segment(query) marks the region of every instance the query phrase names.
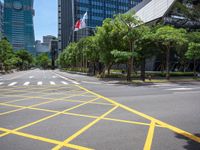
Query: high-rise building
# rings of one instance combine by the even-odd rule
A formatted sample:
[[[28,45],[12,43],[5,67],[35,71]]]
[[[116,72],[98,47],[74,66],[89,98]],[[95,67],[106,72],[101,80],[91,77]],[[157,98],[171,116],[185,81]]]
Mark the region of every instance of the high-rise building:
[[[4,0],[4,33],[7,38],[11,43],[12,44],[14,49],[16,50],[23,49],[27,49],[30,53],[35,54],[35,47],[34,45],[35,41],[34,32],[33,19],[34,13],[33,4],[34,0]]]
[[[46,35],[48,36],[43,36],[43,44],[49,46],[50,46],[50,44],[52,40],[56,39],[56,37],[51,35]]]
[[[100,26],[102,25],[102,21],[106,18],[112,18],[114,14],[123,13],[127,12],[130,9],[143,0],[58,0],[58,31],[59,49],[61,50],[65,48],[71,41],[76,41],[83,37],[87,36],[92,34],[93,30],[96,26]],[[87,26],[86,28],[74,33],[74,31],[73,33],[74,23],[82,17],[85,12],[88,12]]]
[[[0,41],[3,35],[3,4],[0,0]]]

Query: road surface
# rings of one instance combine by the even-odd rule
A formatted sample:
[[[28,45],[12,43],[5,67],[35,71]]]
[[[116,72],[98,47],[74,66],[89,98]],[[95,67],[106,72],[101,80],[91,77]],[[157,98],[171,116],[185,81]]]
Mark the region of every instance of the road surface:
[[[118,84],[117,81],[105,81],[96,79],[96,78],[56,71],[35,69],[30,71],[16,72],[12,74],[0,76],[0,150],[41,150],[58,149],[65,150],[78,149],[85,150],[89,149],[106,150],[200,150],[200,83],[169,83],[140,86]]]

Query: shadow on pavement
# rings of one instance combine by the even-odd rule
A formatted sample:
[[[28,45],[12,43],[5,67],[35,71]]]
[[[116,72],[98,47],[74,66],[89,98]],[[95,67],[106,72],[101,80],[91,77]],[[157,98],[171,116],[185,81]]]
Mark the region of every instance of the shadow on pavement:
[[[182,147],[186,150],[200,150],[200,143],[197,142],[186,137],[179,134],[176,134],[175,137],[179,139],[180,139],[184,140],[188,143]],[[200,134],[194,134],[195,136],[200,137]]]

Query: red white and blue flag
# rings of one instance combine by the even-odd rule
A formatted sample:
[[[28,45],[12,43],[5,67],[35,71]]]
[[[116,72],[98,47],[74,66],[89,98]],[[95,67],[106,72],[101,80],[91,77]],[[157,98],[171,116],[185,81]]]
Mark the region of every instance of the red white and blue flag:
[[[76,22],[74,31],[77,31],[86,27],[86,20],[88,17],[87,12],[86,12],[83,17],[83,18],[79,20]]]

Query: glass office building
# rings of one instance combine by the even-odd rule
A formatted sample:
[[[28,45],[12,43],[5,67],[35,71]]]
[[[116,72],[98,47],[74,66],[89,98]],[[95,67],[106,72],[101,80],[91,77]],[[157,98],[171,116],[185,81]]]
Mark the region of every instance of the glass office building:
[[[7,38],[12,44],[14,49],[16,50],[23,49],[27,49],[30,53],[35,54],[35,47],[34,45],[35,41],[34,32],[33,19],[34,13],[33,4],[33,0],[4,0],[4,34]]]
[[[59,47],[60,49],[64,49],[71,41],[76,41],[83,37],[87,36],[92,34],[93,30],[96,26],[101,26],[104,19],[107,18],[112,18],[114,14],[123,13],[127,12],[130,9],[143,0],[66,0],[58,0],[58,28]],[[74,23],[82,17],[86,11],[88,12],[87,27],[87,28],[80,30],[79,31],[74,33],[73,31],[74,25]]]
[[[0,41],[2,39],[3,35],[3,4],[0,0]]]

